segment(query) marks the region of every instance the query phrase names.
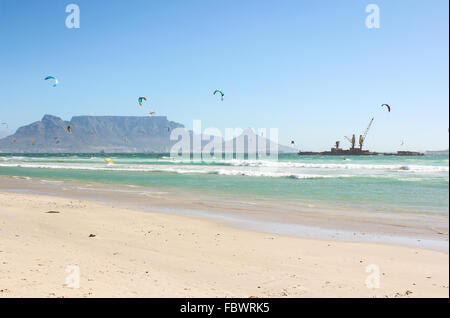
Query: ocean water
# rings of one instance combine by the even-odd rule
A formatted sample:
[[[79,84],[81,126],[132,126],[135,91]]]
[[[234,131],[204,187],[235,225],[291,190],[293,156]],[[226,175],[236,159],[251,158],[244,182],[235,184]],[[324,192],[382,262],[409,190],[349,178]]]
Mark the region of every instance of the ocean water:
[[[0,154],[0,175],[28,177],[49,180],[66,180],[145,187],[160,190],[181,191],[200,195],[212,195],[243,200],[270,200],[281,204],[296,204],[312,207],[322,207],[360,211],[395,213],[417,213],[449,216],[449,155],[429,155],[422,157],[392,157],[380,156],[346,157],[280,155],[278,160],[223,160],[195,161],[172,159],[168,155],[132,154],[110,155],[88,154],[39,154],[34,155],[12,154]],[[104,160],[105,156],[114,160],[115,164],[107,164]]]

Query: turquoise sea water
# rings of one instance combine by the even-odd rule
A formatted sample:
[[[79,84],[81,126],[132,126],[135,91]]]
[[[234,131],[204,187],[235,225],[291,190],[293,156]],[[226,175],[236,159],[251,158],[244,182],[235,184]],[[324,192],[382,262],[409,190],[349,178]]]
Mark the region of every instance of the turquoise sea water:
[[[366,211],[376,211],[393,213],[402,212],[449,215],[449,155],[429,155],[422,157],[388,157],[384,156],[354,157],[298,156],[294,154],[280,155],[277,161],[251,160],[231,160],[185,161],[171,158],[167,155],[131,154],[115,155],[83,154],[45,154],[33,155],[11,154],[0,154],[0,175],[78,181],[149,187],[164,190],[183,191],[195,194],[212,194],[218,196],[237,198],[244,200],[272,200],[282,205],[288,203]],[[115,164],[107,164],[104,160],[105,156],[114,160]]]

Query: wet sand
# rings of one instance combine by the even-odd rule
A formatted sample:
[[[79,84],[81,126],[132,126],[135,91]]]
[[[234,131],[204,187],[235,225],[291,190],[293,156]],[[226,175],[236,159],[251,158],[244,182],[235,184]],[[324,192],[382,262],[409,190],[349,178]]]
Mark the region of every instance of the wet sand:
[[[449,216],[411,213],[373,213],[299,204],[287,201],[276,201],[264,198],[250,198],[245,201],[233,197],[190,192],[183,190],[106,184],[102,183],[83,183],[71,181],[34,179],[23,177],[0,177],[0,191],[28,194],[38,194],[94,201],[142,211],[187,216],[194,218],[207,219],[237,228],[267,233],[304,238],[399,245],[420,248],[432,249],[448,253],[449,247]]]
[[[392,245],[303,238],[239,229],[209,218],[163,213],[144,211],[115,204],[54,196],[6,192],[2,190],[0,198],[0,297],[449,297],[449,255],[438,251]],[[71,265],[76,265],[80,274],[79,288],[71,288],[65,282]],[[379,270],[379,288],[367,288],[367,278],[376,286],[375,276]]]

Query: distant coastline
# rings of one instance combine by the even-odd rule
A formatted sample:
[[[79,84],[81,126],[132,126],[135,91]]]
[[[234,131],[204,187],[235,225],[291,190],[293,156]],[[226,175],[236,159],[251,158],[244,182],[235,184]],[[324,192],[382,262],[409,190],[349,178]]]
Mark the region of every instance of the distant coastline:
[[[449,150],[447,149],[448,150],[434,151],[426,151],[425,154],[430,155],[449,155]]]

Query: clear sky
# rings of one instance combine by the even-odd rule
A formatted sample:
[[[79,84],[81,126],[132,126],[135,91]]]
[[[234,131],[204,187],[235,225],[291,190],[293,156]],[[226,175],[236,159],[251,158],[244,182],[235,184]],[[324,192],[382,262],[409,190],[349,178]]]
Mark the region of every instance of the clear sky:
[[[53,114],[67,120],[76,115],[147,115],[150,109],[190,128],[194,119],[201,119],[204,127],[216,127],[222,130],[228,127],[279,127],[280,143],[289,144],[292,138],[302,150],[321,150],[330,148],[337,139],[347,144],[342,136],[362,133],[373,115],[375,121],[366,143],[371,150],[386,151],[404,149],[431,150],[448,149],[449,83],[449,0],[313,0],[228,0],[224,1],[212,0],[79,0],[67,1],[45,0],[0,0],[0,121],[9,122],[9,134],[21,126],[41,119],[44,114]],[[81,11],[81,29],[68,29],[65,24],[66,16],[65,7],[71,3],[77,4]],[[380,29],[368,29],[365,24],[367,5],[372,3],[380,6]],[[42,79],[49,74],[59,78],[61,84],[55,89]],[[137,96],[148,96],[149,102],[144,109],[138,106]],[[225,101],[211,94],[217,87],[226,92]],[[392,106],[391,114],[379,106],[385,102]]]

